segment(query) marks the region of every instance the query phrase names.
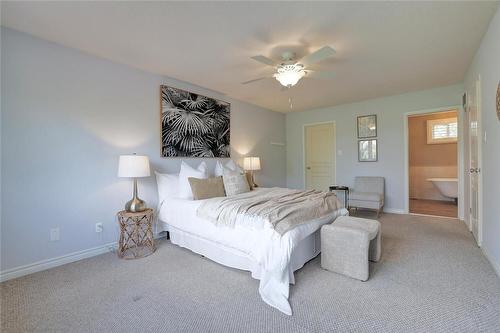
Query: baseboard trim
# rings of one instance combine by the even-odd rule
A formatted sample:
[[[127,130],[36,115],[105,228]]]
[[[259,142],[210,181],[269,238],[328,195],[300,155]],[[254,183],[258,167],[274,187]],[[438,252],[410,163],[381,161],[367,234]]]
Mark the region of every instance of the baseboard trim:
[[[495,261],[493,256],[491,256],[487,250],[486,251],[485,247],[481,247],[481,249],[484,255],[488,261],[489,261],[498,277],[500,278],[500,264]]]
[[[455,220],[459,219],[460,220],[459,218],[455,217],[442,216],[436,215],[423,214],[417,213],[407,213],[410,215],[418,216],[429,217],[443,219],[450,219]]]
[[[401,214],[405,214],[405,211],[403,209],[389,208],[384,208],[383,211],[385,213]]]
[[[117,242],[112,242],[103,245],[83,250],[70,253],[69,254],[53,258],[43,260],[29,264],[8,269],[0,272],[0,282],[2,282],[27,275],[45,270],[92,257],[113,251],[117,248]],[[155,236],[155,240],[166,236],[166,233]]]
[[[99,255],[109,252],[116,248],[117,243],[113,242],[100,246],[80,251],[78,251],[61,256],[40,261],[6,270],[0,272],[0,282],[2,282],[30,274],[38,272],[73,262]]]
[[[469,224],[465,219],[461,219],[461,220],[464,224],[466,227],[468,231],[472,232],[472,230]]]

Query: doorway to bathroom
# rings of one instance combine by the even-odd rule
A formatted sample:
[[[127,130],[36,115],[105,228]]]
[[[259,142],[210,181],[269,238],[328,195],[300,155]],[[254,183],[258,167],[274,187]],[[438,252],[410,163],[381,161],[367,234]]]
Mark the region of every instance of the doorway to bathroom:
[[[458,154],[459,132],[458,109],[451,109],[437,112],[409,115],[407,120],[408,140],[408,181],[409,213],[457,218],[458,214],[459,183],[458,179],[459,171]]]

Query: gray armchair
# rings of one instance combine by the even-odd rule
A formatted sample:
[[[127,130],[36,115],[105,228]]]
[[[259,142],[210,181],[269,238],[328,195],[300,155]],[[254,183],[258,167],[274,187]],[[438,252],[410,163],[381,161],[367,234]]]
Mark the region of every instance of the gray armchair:
[[[365,176],[361,177],[355,177],[355,183],[354,188],[349,195],[349,208],[363,208],[376,210],[378,218],[384,206],[385,188],[385,181],[383,177],[370,177]]]

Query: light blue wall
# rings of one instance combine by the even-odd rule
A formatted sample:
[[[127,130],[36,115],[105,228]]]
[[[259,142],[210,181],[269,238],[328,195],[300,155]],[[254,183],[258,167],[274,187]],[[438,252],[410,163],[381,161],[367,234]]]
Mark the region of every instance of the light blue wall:
[[[500,81],[500,8],[492,20],[472,63],[466,75],[465,86],[468,91],[472,91],[476,79],[480,76],[481,80],[482,128],[482,162],[483,194],[482,198],[483,210],[483,249],[495,267],[498,275],[500,276],[500,180],[499,172],[500,168],[500,122],[496,114],[496,95],[497,87]],[[483,139],[486,133],[486,140]]]
[[[450,106],[461,105],[461,97],[463,93],[463,85],[460,84],[446,87],[369,100],[361,102],[301,112],[287,114],[286,118],[287,154],[287,186],[293,188],[304,188],[303,131],[304,125],[318,122],[335,121],[336,125],[336,146],[337,150],[336,179],[337,184],[352,186],[355,176],[383,176],[386,180],[386,208],[390,210],[404,210],[404,114],[411,111],[431,109]],[[376,114],[378,123],[378,162],[358,162],[357,151],[357,139],[356,120],[358,115]],[[338,155],[339,149],[344,154]]]
[[[285,147],[269,145],[271,141],[285,142],[285,115],[250,105],[202,88],[135,69],[91,56],[75,50],[8,29],[1,28],[2,102],[1,142],[2,147],[1,176],[2,182],[1,271],[8,269],[116,241],[118,229],[115,220],[115,214],[131,196],[132,181],[117,178],[118,155],[135,152],[149,155],[153,169],[171,172],[179,171],[180,159],[160,159],[160,104],[159,85],[164,83],[231,102],[231,139],[233,157],[238,161],[245,154],[261,156],[263,170],[257,174],[258,183],[267,186],[285,186]],[[155,207],[157,199],[155,178],[151,177],[139,182],[140,195],[151,207]],[[60,226],[61,241],[49,243],[49,228]],[[104,222],[104,234],[96,234],[93,228],[96,222]],[[194,166],[200,159],[188,161]],[[215,160],[209,160],[209,165],[213,167]]]

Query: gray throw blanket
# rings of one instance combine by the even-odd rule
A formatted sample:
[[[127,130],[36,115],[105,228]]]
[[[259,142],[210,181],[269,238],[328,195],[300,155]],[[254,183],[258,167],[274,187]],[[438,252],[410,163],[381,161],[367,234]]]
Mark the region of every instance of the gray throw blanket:
[[[281,188],[262,188],[257,190],[233,196],[207,199],[200,205],[197,211],[197,216],[201,218],[209,220],[216,225],[233,226],[239,214],[258,217],[266,221],[281,235],[294,228],[299,225],[306,223],[314,219],[324,217],[343,207],[333,192],[326,192],[311,190],[304,191]]]

